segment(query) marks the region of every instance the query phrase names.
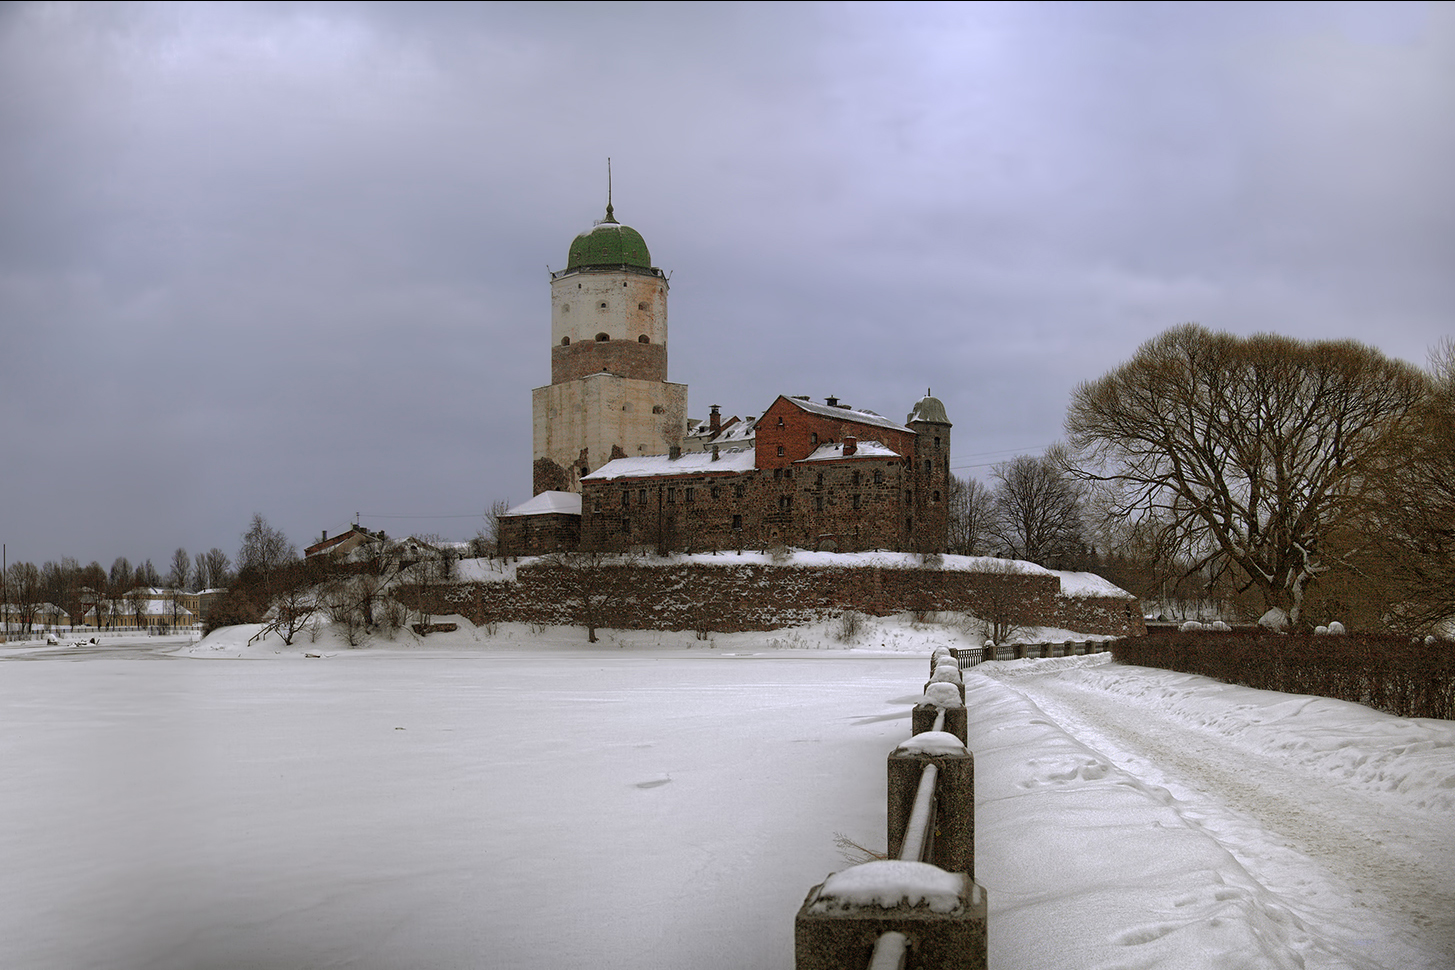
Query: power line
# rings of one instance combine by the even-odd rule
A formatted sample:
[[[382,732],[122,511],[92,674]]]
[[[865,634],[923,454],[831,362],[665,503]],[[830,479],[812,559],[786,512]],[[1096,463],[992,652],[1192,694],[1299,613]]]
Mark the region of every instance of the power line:
[[[458,514],[394,514],[372,513],[357,513],[361,517],[381,519],[447,519],[470,518],[484,518],[484,511],[478,513]]]

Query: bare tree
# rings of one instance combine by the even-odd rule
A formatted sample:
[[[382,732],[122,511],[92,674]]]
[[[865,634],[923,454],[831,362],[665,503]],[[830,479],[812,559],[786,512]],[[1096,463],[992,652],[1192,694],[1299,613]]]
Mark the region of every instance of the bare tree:
[[[1384,595],[1373,605],[1380,620],[1413,632],[1427,632],[1455,615],[1455,339],[1447,338],[1431,352],[1428,391],[1415,412],[1415,433],[1407,440],[1400,440],[1400,452],[1390,458],[1390,478],[1375,500],[1368,524],[1359,529],[1360,534],[1374,537],[1368,553],[1357,563],[1362,567],[1353,591],[1379,590]]]
[[[993,495],[994,516],[988,531],[1008,556],[1046,566],[1077,551],[1082,544],[1081,497],[1077,483],[1062,469],[1066,453],[1058,445],[1040,457],[1022,456],[995,466],[993,473],[996,483]]]
[[[1281,607],[1299,624],[1307,590],[1334,567],[1350,564],[1365,543],[1358,538],[1373,497],[1388,483],[1394,458],[1409,449],[1428,382],[1417,369],[1355,342],[1303,342],[1265,334],[1243,339],[1190,324],[1172,329],[1142,346],[1126,365],[1076,389],[1066,418],[1077,477],[1109,487],[1111,516],[1150,526],[1160,549],[1179,549],[1192,567],[1234,570],[1239,589],[1257,591],[1266,607]]]
[[[134,579],[136,585],[148,587],[160,587],[162,580],[149,558],[136,568]]]
[[[109,573],[109,578],[112,591],[115,596],[128,591],[134,586],[134,571],[127,557],[118,557],[113,563]]]
[[[287,586],[275,599],[262,628],[250,641],[264,637],[270,633],[277,633],[286,645],[291,645],[294,637],[312,620],[318,608],[318,601],[313,588],[294,583]]]
[[[977,479],[951,476],[948,490],[948,551],[953,554],[977,556],[990,554],[991,527],[994,517],[993,497],[991,491]]]
[[[476,537],[476,555],[488,555],[492,557],[500,554],[501,519],[509,509],[509,503],[504,500],[495,500],[485,512],[483,527]]]
[[[185,548],[180,547],[174,551],[171,563],[171,567],[167,579],[167,585],[176,590],[184,590],[188,588],[192,575],[192,560]]]
[[[586,628],[590,644],[598,642],[596,631],[602,625],[606,608],[610,603],[634,592],[629,576],[634,571],[624,568],[636,563],[635,557],[606,551],[558,553],[545,557],[544,565],[553,572],[552,578],[563,599],[572,605],[578,622]]]
[[[7,594],[12,610],[14,625],[22,635],[28,635],[43,601],[40,570],[31,562],[16,562],[9,564],[7,571]]]
[[[206,555],[208,582],[208,588],[215,588],[224,587],[232,583],[231,563],[227,554],[217,547],[212,547]]]
[[[282,531],[272,527],[260,513],[255,513],[249,528],[243,535],[237,559],[238,573],[251,572],[259,579],[264,602],[271,602],[276,592],[275,576],[280,568],[298,558],[297,550]]]

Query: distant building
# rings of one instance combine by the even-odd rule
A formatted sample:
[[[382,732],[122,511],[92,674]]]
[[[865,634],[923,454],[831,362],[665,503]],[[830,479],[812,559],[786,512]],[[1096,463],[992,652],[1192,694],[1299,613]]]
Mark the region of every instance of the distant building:
[[[345,556],[364,545],[377,542],[383,539],[382,533],[377,535],[354,524],[348,530],[330,538],[326,530],[322,532],[321,539],[305,549],[305,558],[321,555]]]

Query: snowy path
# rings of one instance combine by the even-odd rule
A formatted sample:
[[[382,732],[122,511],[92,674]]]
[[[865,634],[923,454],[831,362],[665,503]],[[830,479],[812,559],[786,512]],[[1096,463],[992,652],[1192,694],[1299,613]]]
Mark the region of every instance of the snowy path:
[[[1179,816],[1217,841],[1273,899],[1312,932],[1308,964],[1380,968],[1448,968],[1455,965],[1455,829],[1400,792],[1410,768],[1400,755],[1425,753],[1424,765],[1451,765],[1455,752],[1445,740],[1420,737],[1421,724],[1323,700],[1250,691],[1150,670],[1137,685],[1140,668],[1118,667],[1099,663],[999,665],[984,672],[1023,695],[1074,738],[1150,788],[1166,789]],[[1322,742],[1280,740],[1276,727],[1251,732],[1244,721],[1215,715],[1218,695],[1237,700],[1254,723],[1273,711],[1280,722],[1306,714],[1355,718],[1342,745],[1335,731]],[[1358,727],[1366,721],[1386,728],[1386,737],[1368,737]],[[1190,685],[1205,695],[1202,703],[1187,704],[1183,695]],[[1248,704],[1247,698],[1260,696],[1265,704]]]

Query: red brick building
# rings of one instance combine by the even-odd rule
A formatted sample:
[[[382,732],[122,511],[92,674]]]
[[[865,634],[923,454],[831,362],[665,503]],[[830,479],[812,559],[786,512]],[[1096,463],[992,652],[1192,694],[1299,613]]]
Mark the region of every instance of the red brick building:
[[[659,551],[703,551],[784,545],[840,551],[875,549],[927,552],[945,551],[951,425],[940,402],[927,394],[902,425],[871,411],[852,409],[832,398],[819,405],[804,398],[779,396],[758,421],[753,451],[722,451],[617,459],[582,478],[581,549],[655,548]]]

